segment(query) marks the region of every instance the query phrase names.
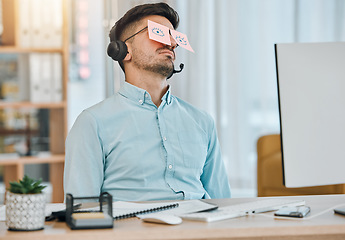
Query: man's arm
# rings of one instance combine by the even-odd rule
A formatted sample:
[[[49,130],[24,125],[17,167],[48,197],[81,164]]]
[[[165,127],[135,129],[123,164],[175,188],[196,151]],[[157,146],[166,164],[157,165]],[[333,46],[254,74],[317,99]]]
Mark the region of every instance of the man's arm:
[[[74,197],[98,196],[101,192],[104,174],[103,170],[104,162],[103,145],[99,135],[99,127],[95,118],[88,111],[83,111],[79,116],[70,131],[66,140],[66,149],[64,176],[64,189],[65,193],[71,193]]]
[[[215,126],[214,121],[212,121],[212,130],[209,137],[208,151],[203,173],[201,177],[201,180],[203,184],[205,189],[211,198],[230,198],[231,194],[229,182],[227,174],[224,163],[222,160],[221,155],[220,146],[218,141],[217,134]]]

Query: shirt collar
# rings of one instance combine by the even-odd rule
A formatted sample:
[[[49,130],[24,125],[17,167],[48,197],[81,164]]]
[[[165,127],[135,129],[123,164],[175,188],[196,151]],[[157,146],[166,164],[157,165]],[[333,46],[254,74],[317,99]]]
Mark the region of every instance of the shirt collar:
[[[161,100],[166,102],[168,106],[171,102],[171,87],[169,84],[167,92],[165,94],[161,99]]]
[[[137,87],[127,82],[125,82],[123,86],[120,88],[119,93],[124,96],[142,105],[144,102],[149,101],[152,103],[151,97],[149,93],[145,90]],[[161,99],[162,101],[167,103],[168,104],[172,103],[171,102],[171,88],[169,84],[167,91]]]

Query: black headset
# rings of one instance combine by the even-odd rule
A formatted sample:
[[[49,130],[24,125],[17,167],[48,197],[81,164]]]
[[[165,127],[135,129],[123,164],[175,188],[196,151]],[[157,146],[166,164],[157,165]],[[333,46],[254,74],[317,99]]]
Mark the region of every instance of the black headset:
[[[127,46],[125,43],[125,42],[118,40],[114,41],[111,41],[109,44],[107,48],[107,52],[108,56],[112,58],[115,61],[122,61],[126,56],[128,52]]]
[[[126,44],[125,42],[129,39],[128,37],[125,41],[117,40],[117,38],[115,32],[115,28],[114,26],[111,30],[109,35],[111,40],[107,48],[107,52],[108,56],[112,58],[115,61],[122,61],[126,56],[128,52],[128,49]]]
[[[143,31],[147,28],[147,26],[132,35],[123,41],[119,40],[116,40],[115,29],[116,28],[111,29],[110,34],[111,37],[112,35],[114,40],[109,43],[107,50],[107,54],[115,61],[122,61],[126,56],[128,52],[128,50],[127,46],[125,42]]]

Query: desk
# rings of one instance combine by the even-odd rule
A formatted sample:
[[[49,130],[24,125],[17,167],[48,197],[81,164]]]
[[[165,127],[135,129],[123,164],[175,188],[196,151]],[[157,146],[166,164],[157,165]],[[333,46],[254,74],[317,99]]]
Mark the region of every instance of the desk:
[[[12,232],[6,230],[5,222],[0,222],[0,239],[13,240],[20,240],[24,239],[29,240],[91,240],[95,239],[108,240],[129,239],[133,240],[138,239],[142,240],[151,239],[169,240],[188,239],[239,239],[243,240],[256,239],[285,239],[311,239],[315,240],[326,239],[345,239],[345,216],[334,214],[332,210],[334,206],[341,204],[345,204],[345,195],[325,195],[321,196],[305,196],[287,197],[290,198],[303,198],[311,208],[310,216],[320,213],[327,209],[331,209],[323,214],[309,220],[300,221],[296,220],[276,220],[268,215],[273,216],[273,213],[267,213],[226,220],[209,223],[184,220],[182,224],[173,226],[150,223],[145,223],[136,218],[127,219],[115,221],[114,229],[86,230],[70,230],[65,223],[59,222],[46,222],[45,229],[41,231],[31,232]],[[236,198],[232,199],[215,199],[207,201],[223,206],[256,200],[258,198]]]

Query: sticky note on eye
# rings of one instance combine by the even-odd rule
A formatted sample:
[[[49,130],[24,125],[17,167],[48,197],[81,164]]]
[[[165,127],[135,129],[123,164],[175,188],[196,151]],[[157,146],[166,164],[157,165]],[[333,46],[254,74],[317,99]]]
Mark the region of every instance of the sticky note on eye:
[[[170,31],[173,38],[179,46],[188,50],[194,53],[194,51],[191,46],[186,35],[175,30],[171,29]]]
[[[171,45],[170,35],[169,32],[169,28],[163,25],[156,23],[152,21],[148,20],[148,26],[149,38],[156,41],[160,42],[167,45]]]

